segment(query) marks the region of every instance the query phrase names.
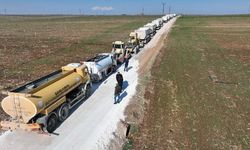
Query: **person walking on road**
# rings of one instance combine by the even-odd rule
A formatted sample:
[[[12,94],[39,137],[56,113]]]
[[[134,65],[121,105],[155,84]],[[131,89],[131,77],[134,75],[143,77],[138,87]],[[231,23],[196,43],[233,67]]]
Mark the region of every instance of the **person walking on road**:
[[[122,89],[118,83],[117,83],[115,87],[114,98],[114,104],[115,104],[119,103],[120,99],[120,94],[122,90]]]
[[[121,73],[119,71],[116,75],[116,79],[118,84],[121,88],[122,90],[123,86],[123,77]]]

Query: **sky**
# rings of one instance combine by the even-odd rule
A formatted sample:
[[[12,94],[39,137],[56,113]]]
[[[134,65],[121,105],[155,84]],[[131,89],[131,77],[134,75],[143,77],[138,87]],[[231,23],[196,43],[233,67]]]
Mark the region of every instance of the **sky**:
[[[250,0],[0,0],[0,14],[75,14],[98,15],[110,15],[129,14],[131,15],[144,13],[145,14],[162,14],[163,10],[162,11],[163,7],[162,3],[165,3],[165,9],[164,13],[168,13],[170,9],[170,13],[185,14],[243,14],[250,13]]]

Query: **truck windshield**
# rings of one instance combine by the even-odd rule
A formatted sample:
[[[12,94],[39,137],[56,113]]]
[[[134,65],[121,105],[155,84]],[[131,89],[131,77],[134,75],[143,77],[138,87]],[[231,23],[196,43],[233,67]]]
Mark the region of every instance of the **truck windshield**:
[[[114,43],[113,48],[121,48],[121,45],[117,45],[115,44]]]
[[[128,43],[127,46],[129,48],[133,47],[133,43]]]
[[[114,44],[113,47],[113,48],[120,49],[121,49],[123,45],[118,45]]]

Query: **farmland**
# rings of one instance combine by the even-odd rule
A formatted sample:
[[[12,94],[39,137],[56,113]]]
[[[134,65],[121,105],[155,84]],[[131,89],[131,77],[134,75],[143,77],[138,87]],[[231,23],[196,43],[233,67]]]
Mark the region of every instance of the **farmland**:
[[[134,149],[236,149],[249,149],[250,145],[250,42],[250,16],[184,16],[178,19],[169,36],[165,41],[165,45],[153,67],[151,81],[149,89],[146,93],[151,93],[146,97],[150,102],[145,106],[146,110],[143,121],[139,126],[138,131],[132,134],[131,139]]]
[[[0,69],[1,67],[0,76],[0,89],[9,89],[32,80],[57,69],[66,64],[73,62],[78,62],[86,59],[100,52],[110,52],[112,42],[116,40],[127,40],[130,31],[131,31],[158,17],[159,16],[0,16]],[[0,95],[0,99],[2,99],[3,95]],[[4,117],[0,117],[1,120]],[[1,110],[0,113],[2,115]]]

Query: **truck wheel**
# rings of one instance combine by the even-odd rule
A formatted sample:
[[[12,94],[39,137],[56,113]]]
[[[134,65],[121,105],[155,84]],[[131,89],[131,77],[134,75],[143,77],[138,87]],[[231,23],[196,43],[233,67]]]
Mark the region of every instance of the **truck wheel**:
[[[47,121],[46,128],[47,132],[49,133],[53,133],[53,132],[56,128],[58,124],[58,119],[56,114],[54,113],[52,113],[49,117]]]
[[[91,91],[91,86],[88,84],[86,88],[86,98],[90,97],[91,93],[92,89]]]
[[[59,121],[64,122],[62,121],[66,120],[69,115],[69,105],[66,103],[65,103],[62,105],[61,106],[58,111],[58,117]]]
[[[112,69],[112,73],[116,72],[117,67],[114,65],[113,64],[111,71]]]

